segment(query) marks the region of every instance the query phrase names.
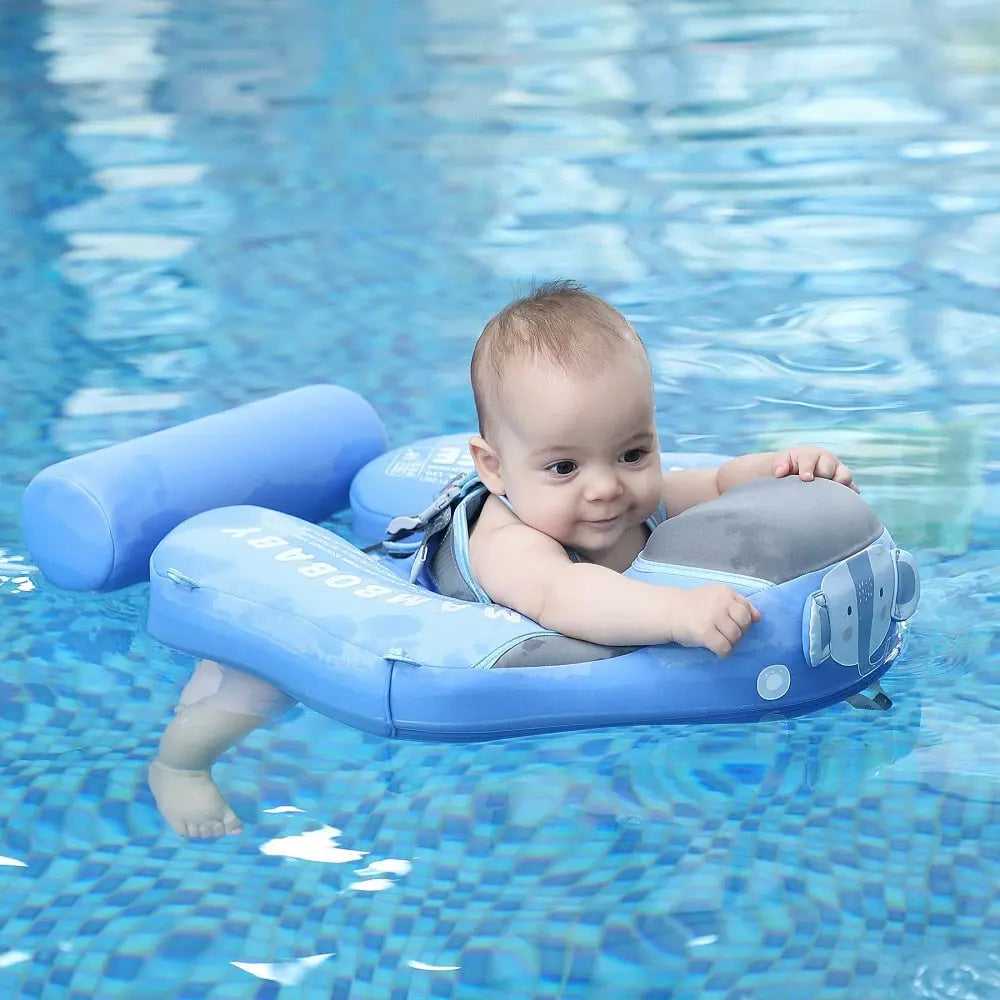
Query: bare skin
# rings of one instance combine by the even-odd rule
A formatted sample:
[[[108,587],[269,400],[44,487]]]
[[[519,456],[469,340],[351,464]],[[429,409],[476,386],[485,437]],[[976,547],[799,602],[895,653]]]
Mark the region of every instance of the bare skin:
[[[160,813],[176,833],[189,839],[211,839],[242,832],[242,824],[221,794],[209,771],[187,771],[170,768],[155,759],[149,766],[148,782]]]
[[[161,738],[158,755],[149,767],[148,781],[159,811],[174,831],[182,836],[197,839],[212,838],[241,833],[242,824],[219,790],[211,775],[211,767],[220,755],[295,702],[269,684],[246,674],[204,659],[198,665],[182,696],[175,715]],[[261,711],[232,711],[232,708],[255,706]]]

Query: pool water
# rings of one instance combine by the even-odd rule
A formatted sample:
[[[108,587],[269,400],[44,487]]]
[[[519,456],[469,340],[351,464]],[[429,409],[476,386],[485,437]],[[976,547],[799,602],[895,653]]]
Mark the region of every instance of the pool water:
[[[605,2],[496,4],[217,0],[24,0],[0,13],[0,996],[22,997],[463,997],[1000,998],[1000,262],[1000,11],[988,0]],[[651,350],[663,448],[742,452],[813,440],[846,458],[869,501],[922,566],[924,594],[906,652],[884,681],[896,707],[884,715],[838,706],[809,717],[750,725],[617,728],[461,747],[368,737],[300,708],[224,757],[214,773],[247,827],[226,841],[185,843],[163,825],[145,783],[145,768],[192,664],[144,633],[145,586],[101,596],[58,592],[31,565],[18,526],[20,493],[47,463],[309,382],[336,381],[366,395],[386,420],[393,443],[473,425],[466,363],[482,322],[534,278],[577,277],[629,315]]]

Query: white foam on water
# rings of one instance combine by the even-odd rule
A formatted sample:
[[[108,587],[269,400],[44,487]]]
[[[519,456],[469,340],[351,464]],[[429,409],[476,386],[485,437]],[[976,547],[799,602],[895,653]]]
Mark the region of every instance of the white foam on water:
[[[435,965],[415,960],[408,960],[407,965],[411,968],[421,971],[438,972],[443,972],[458,971],[461,966],[449,965]]]
[[[321,829],[285,837],[272,839],[262,844],[259,849],[262,854],[283,856],[294,859],[324,863],[339,864],[357,861],[363,858],[367,852],[345,849],[337,845],[336,840],[342,833],[340,829],[324,825]]]
[[[389,879],[379,878],[375,878],[351,883],[348,888],[353,890],[367,892],[374,892],[386,890],[394,886],[395,882]]]
[[[230,964],[258,978],[276,982],[284,986],[294,986],[301,982],[309,971],[324,962],[335,953],[324,953],[305,957],[288,962],[272,963],[254,963],[235,961],[231,961]]]
[[[379,874],[408,875],[412,869],[412,863],[404,859],[389,858],[374,861],[364,868],[357,869],[355,873],[361,876],[367,876]]]

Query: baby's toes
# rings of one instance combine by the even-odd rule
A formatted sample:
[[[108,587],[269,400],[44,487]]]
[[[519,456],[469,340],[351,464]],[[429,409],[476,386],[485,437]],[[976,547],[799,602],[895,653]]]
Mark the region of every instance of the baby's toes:
[[[168,823],[171,829],[177,834],[183,837],[190,836],[190,824],[182,820],[176,820],[172,818],[168,818]]]
[[[240,820],[231,810],[227,810],[223,820],[224,835],[238,834],[242,833],[242,825]]]

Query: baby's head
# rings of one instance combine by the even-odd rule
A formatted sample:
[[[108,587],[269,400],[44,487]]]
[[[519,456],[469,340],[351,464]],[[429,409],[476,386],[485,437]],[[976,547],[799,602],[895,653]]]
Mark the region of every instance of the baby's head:
[[[654,512],[659,502],[661,477],[650,368],[643,344],[621,313],[574,282],[553,282],[508,305],[488,322],[473,353],[471,375],[481,432],[469,444],[478,473],[491,492],[506,496],[520,520],[584,554],[609,550],[625,533]]]

